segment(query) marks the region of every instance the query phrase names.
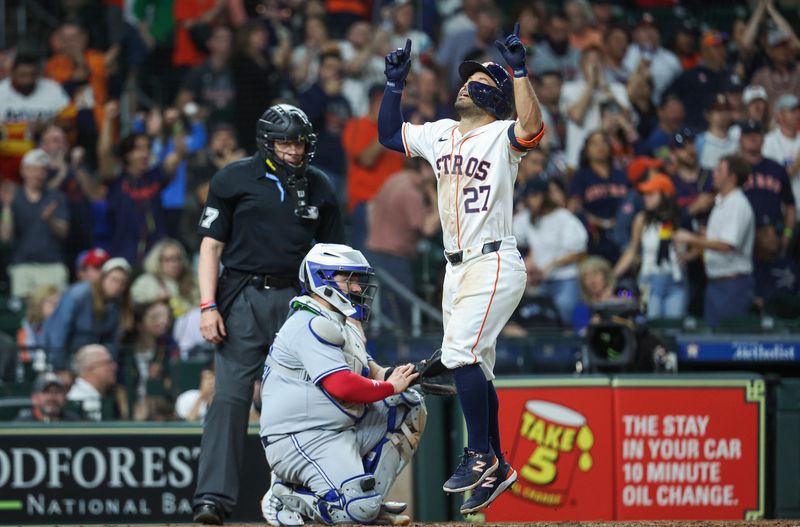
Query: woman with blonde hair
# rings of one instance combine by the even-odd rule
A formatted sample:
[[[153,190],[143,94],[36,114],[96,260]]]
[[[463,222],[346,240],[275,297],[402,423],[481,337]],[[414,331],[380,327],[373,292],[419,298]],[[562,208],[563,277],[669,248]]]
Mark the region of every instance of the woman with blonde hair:
[[[616,282],[610,263],[604,258],[597,256],[589,256],[578,265],[578,279],[582,301],[576,306],[573,314],[572,325],[576,332],[582,332],[590,322],[592,311],[592,307],[602,302],[616,299],[615,292]]]
[[[196,281],[187,255],[181,244],[177,240],[167,238],[156,243],[145,258],[143,264],[145,273],[139,276],[134,282],[131,288],[131,297],[134,303],[139,304],[150,303],[159,300],[167,301],[175,318],[182,316],[199,303],[199,293]]]
[[[52,315],[59,302],[62,293],[62,289],[54,285],[42,285],[35,290],[26,302],[26,314],[22,324],[17,333],[17,344],[20,348],[29,350],[44,347],[43,330],[44,322]]]
[[[78,349],[87,344],[100,344],[114,350],[122,331],[131,327],[133,320],[129,290],[131,267],[124,258],[119,257],[108,260],[103,266],[100,279],[93,282],[79,282],[66,289],[52,315],[43,323],[44,344],[50,363],[57,369],[61,369],[68,365],[71,357]]]

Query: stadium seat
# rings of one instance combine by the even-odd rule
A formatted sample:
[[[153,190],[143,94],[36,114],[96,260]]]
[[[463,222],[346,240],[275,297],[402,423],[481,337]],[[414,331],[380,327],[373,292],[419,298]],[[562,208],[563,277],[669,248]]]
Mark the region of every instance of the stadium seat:
[[[684,319],[680,318],[661,318],[657,319],[651,319],[647,321],[647,325],[651,328],[655,330],[680,330],[684,328]]]
[[[2,397],[0,400],[0,421],[11,421],[18,415],[19,411],[31,407],[31,401],[29,397]]]
[[[5,391],[4,395],[11,397],[29,397],[32,391],[33,385],[33,381],[28,381],[24,382],[5,383]]]
[[[765,323],[765,319],[760,315],[756,314],[744,315],[746,316],[728,318],[721,321],[719,326],[713,329],[715,333],[733,333],[738,334],[755,333],[759,334],[765,331],[771,329],[769,323]]]
[[[172,396],[176,397],[185,391],[198,388],[200,381],[200,377],[201,371],[205,368],[209,361],[205,359],[188,359],[176,361],[171,367],[170,374],[172,382]]]
[[[17,331],[21,326],[25,311],[23,303],[17,299],[3,294],[0,298],[0,332],[4,333],[16,339]]]

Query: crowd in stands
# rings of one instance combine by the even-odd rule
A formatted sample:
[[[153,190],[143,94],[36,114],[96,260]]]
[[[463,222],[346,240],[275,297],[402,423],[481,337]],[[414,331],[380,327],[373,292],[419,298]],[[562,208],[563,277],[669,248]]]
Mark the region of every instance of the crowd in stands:
[[[795,205],[800,196],[800,75],[797,7],[774,0],[688,2],[665,0],[85,0],[53,2],[52,15],[62,22],[43,39],[19,38],[0,54],[0,235],[4,268],[4,298],[24,314],[13,338],[33,384],[32,407],[19,414],[22,420],[178,419],[201,420],[213,395],[213,372],[205,368],[186,393],[176,393],[175,367],[185,360],[208,361],[211,351],[200,335],[195,262],[200,241],[195,229],[215,171],[255,152],[255,122],[276,101],[296,104],[307,113],[319,138],[313,163],[329,175],[347,219],[350,244],[364,251],[381,274],[438,306],[443,264],[432,167],[381,147],[376,120],[383,92],[384,54],[412,39],[414,61],[404,95],[404,119],[416,124],[453,117],[452,100],[461,83],[457,69],[463,59],[504,63],[493,43],[518,22],[528,53],[530,75],[544,113],[545,139],[519,163],[513,230],[527,264],[529,289],[506,334],[522,336],[542,320],[579,333],[590,320],[592,304],[624,296],[638,299],[647,318],[703,317],[708,324],[751,313],[797,317],[799,243]],[[380,311],[401,329],[410,323],[410,307],[403,298],[384,287]]]

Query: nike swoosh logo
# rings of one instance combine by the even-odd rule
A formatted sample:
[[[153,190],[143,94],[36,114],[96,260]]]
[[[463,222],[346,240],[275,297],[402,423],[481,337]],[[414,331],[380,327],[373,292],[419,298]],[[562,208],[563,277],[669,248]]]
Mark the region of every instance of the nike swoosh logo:
[[[438,141],[441,142],[445,141],[448,139],[445,137],[441,138],[439,138]]]

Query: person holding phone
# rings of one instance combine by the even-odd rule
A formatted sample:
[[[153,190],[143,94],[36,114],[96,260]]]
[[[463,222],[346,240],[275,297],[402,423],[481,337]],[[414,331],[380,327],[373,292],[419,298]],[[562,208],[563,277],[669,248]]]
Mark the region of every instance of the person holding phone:
[[[569,169],[574,171],[578,168],[580,155],[587,138],[591,132],[600,128],[602,123],[602,113],[601,109],[604,104],[616,103],[619,108],[626,112],[630,112],[630,103],[625,87],[621,84],[607,79],[602,70],[602,52],[599,47],[592,46],[585,49],[581,57],[582,79],[565,83],[563,87],[559,104],[561,113],[567,116],[566,159]]]

